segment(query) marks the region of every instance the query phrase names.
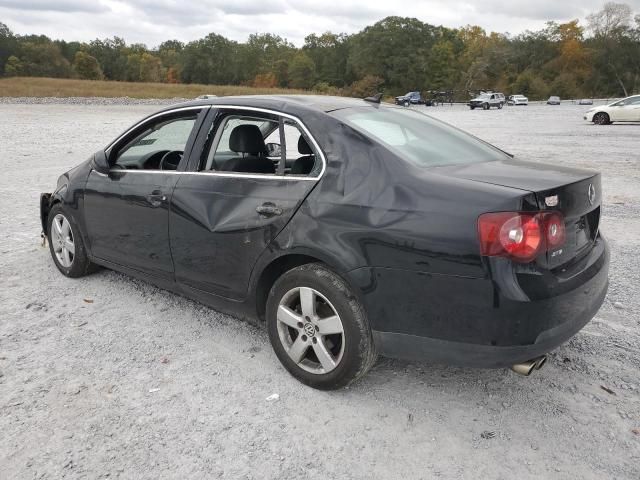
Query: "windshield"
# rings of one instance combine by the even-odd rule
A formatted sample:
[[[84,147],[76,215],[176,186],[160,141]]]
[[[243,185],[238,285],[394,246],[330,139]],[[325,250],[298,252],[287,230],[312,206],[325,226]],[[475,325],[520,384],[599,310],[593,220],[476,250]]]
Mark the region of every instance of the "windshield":
[[[402,158],[419,167],[429,167],[490,161],[508,158],[505,153],[455,128],[414,110],[393,108],[371,108],[364,107],[338,110],[330,113],[345,123],[388,148]]]

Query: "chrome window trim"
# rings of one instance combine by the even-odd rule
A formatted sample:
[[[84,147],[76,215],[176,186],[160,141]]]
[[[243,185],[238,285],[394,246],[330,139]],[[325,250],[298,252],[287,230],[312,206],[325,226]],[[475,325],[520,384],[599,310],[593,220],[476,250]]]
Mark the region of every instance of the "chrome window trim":
[[[112,172],[123,172],[129,174],[133,173],[140,174],[161,174],[184,175],[193,175],[214,176],[240,178],[261,179],[294,180],[315,181],[321,177],[300,177],[289,175],[281,176],[283,175],[257,174],[247,174],[228,172],[199,172],[183,171],[159,170],[113,169]],[[102,174],[94,169],[93,171],[103,176],[109,176],[106,174]]]
[[[138,173],[159,174],[172,174],[201,175],[240,178],[259,179],[292,180],[315,181],[319,180],[325,173],[327,164],[324,153],[315,139],[311,134],[304,123],[296,116],[274,110],[257,107],[244,106],[238,105],[203,105],[197,106],[184,107],[163,111],[145,118],[127,130],[108,145],[105,149],[105,152],[109,150],[123,138],[145,123],[158,117],[183,111],[209,109],[213,108],[218,109],[228,109],[254,111],[279,116],[293,120],[312,142],[315,149],[319,154],[322,164],[321,170],[315,177],[298,177],[289,175],[249,174],[227,172],[218,172],[214,171],[208,172],[177,171],[157,170],[123,170],[115,169],[114,172]]]

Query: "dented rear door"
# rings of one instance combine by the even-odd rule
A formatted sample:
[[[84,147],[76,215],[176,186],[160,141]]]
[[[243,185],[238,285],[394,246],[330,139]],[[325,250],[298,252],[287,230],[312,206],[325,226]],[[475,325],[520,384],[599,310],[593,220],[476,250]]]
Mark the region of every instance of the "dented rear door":
[[[241,300],[246,295],[250,274],[257,259],[289,221],[318,180],[309,178],[222,173],[183,173],[180,177],[173,194],[169,222],[169,237],[175,269],[176,280],[183,285],[227,298]]]

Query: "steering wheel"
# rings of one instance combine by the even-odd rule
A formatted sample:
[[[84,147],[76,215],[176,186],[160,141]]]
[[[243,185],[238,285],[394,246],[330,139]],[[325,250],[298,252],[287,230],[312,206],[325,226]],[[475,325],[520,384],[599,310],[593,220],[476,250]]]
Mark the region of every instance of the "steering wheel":
[[[181,160],[183,155],[183,151],[170,151],[165,154],[161,158],[159,166],[160,170],[177,170],[179,164]]]

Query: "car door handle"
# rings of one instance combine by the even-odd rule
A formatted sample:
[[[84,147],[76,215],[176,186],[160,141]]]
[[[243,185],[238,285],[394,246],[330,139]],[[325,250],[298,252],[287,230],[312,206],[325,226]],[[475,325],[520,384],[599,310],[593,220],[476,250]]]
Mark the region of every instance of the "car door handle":
[[[270,202],[267,202],[257,207],[256,208],[256,212],[260,215],[267,217],[282,215],[283,209]]]
[[[166,194],[165,196],[162,192],[156,191],[155,191],[145,197],[147,200],[152,207],[157,207],[161,206],[163,202],[167,201]]]

